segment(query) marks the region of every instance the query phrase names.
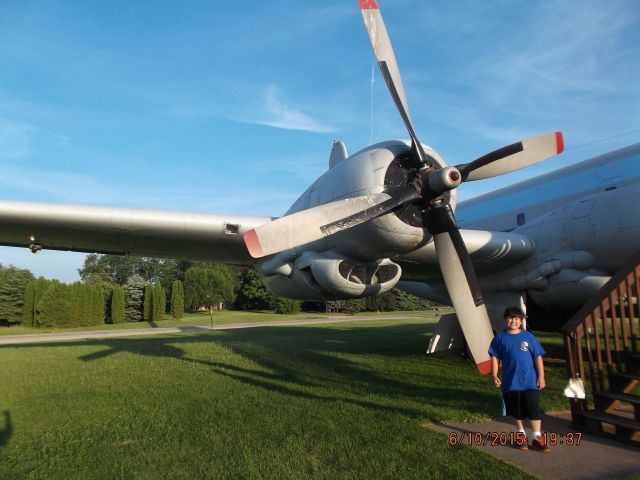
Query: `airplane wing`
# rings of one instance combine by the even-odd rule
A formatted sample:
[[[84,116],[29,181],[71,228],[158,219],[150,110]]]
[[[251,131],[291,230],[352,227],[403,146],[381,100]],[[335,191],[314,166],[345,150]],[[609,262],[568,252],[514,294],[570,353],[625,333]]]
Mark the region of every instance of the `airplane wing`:
[[[271,221],[271,217],[197,213],[76,205],[69,205],[12,201],[0,201],[0,245],[20,247],[39,246],[46,249],[100,253],[183,258],[221,262],[248,266],[253,263],[243,241],[243,235],[246,231]]]

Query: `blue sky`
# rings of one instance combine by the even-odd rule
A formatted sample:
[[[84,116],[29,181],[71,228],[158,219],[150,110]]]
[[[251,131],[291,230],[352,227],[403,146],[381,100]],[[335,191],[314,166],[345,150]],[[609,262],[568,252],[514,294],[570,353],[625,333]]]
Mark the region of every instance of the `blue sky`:
[[[333,138],[345,141],[351,153],[379,140],[408,137],[376,69],[372,86],[373,57],[356,0],[329,0],[322,2],[269,1],[119,2],[77,1],[50,2],[10,1],[0,3],[0,198],[7,199],[279,216],[326,167]],[[568,152],[543,164],[510,175],[462,186],[458,196],[464,199],[640,140],[640,9],[636,0],[472,1],[379,0],[401,70],[415,128],[421,140],[437,149],[450,164],[463,163],[494,149],[526,137],[554,130],[563,130]],[[31,269],[36,275],[74,281],[85,255],[46,251],[36,256],[23,249],[0,247],[0,262]]]

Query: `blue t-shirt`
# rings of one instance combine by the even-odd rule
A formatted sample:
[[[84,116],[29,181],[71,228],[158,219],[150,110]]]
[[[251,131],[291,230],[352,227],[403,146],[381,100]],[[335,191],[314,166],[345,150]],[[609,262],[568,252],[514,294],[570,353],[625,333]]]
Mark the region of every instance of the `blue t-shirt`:
[[[537,390],[537,373],[533,359],[546,353],[534,335],[524,330],[517,334],[510,334],[506,330],[496,334],[489,348],[489,354],[496,357],[502,361],[502,392],[528,390]]]

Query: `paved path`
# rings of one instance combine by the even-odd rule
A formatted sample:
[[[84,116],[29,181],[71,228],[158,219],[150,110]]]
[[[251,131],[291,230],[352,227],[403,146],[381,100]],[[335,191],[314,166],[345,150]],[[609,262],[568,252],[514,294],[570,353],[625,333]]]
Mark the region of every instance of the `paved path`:
[[[568,432],[575,432],[570,423],[570,413],[543,415],[543,430],[557,435],[557,443],[549,454],[531,450],[521,451],[508,446],[500,446],[500,439],[491,446],[491,440],[497,437],[491,434],[503,432],[512,433],[514,429],[511,417],[502,417],[489,421],[472,424],[456,424],[450,423],[429,424],[425,426],[450,435],[454,431],[458,439],[463,438],[462,443],[469,445],[469,433],[478,434],[474,436],[474,440],[489,438],[487,445],[476,446],[476,442],[472,441],[472,445],[504,461],[518,466],[529,473],[544,479],[558,480],[593,479],[621,479],[640,475],[640,448],[627,445],[602,437],[585,433],[581,436],[580,445],[566,445],[566,436]],[[462,448],[457,445],[450,448]]]
[[[282,320],[267,322],[252,322],[207,326],[189,326],[189,325],[173,327],[144,328],[94,331],[81,331],[58,333],[28,334],[18,335],[0,335],[0,345],[6,345],[53,342],[85,339],[108,338],[135,336],[170,334],[200,331],[237,329],[267,327],[274,327],[300,325],[339,323],[361,321],[402,319],[411,318],[429,318],[433,315],[425,314],[410,314],[412,315],[348,316],[325,316],[312,319],[290,320]]]

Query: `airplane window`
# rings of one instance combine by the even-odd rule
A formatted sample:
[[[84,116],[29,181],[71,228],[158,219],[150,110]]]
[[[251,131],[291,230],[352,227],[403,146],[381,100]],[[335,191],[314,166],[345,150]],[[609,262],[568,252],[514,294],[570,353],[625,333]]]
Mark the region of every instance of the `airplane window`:
[[[606,187],[605,191],[611,191],[616,189],[618,187],[614,186],[612,186],[607,188]]]
[[[517,225],[520,226],[525,224],[525,214],[523,213],[521,213],[517,215]]]

